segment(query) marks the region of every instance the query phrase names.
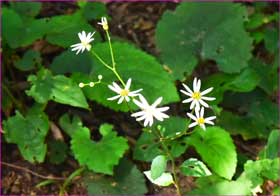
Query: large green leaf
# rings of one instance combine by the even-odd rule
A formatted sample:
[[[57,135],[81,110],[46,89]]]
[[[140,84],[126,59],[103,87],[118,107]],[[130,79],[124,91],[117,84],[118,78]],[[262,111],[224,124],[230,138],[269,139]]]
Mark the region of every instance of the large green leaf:
[[[39,15],[40,10],[42,6],[42,3],[40,2],[10,2],[10,7],[20,15],[22,15],[26,17],[35,17],[38,13]]]
[[[76,54],[76,53],[70,50],[68,50],[61,53],[61,54],[55,57],[53,61],[50,65],[49,67],[55,75],[56,74],[62,74],[78,72],[85,73],[89,73],[91,69],[92,65],[92,58],[91,58],[89,53],[85,52],[81,54],[77,55]]]
[[[161,128],[160,130],[159,130],[164,138],[172,138],[175,136],[181,135],[183,133],[187,130],[188,124],[186,119],[178,117],[171,117],[162,122],[159,122],[153,126],[151,130],[149,129],[145,130],[138,139],[135,146],[134,151],[133,157],[137,160],[148,161],[152,161],[154,157],[155,157],[164,153],[158,137],[150,131],[157,129],[159,124]],[[178,138],[180,139],[172,140],[167,140],[166,139],[165,144],[169,149],[171,153],[174,157],[177,157],[184,153],[187,147],[187,145],[183,138]]]
[[[187,143],[195,147],[196,150],[202,158],[202,159],[212,170],[214,172],[223,177],[227,179],[231,179],[235,172],[236,167],[237,163],[237,156],[234,144],[230,136],[226,131],[219,127],[213,126],[215,127],[209,127],[204,131],[200,129],[196,131],[190,137],[186,138]]]
[[[94,32],[94,30],[92,26],[87,23],[80,12],[76,12],[76,13],[69,15],[64,15],[51,17],[48,21],[48,31],[45,33],[47,34],[46,39],[50,43],[64,47],[70,47],[70,45],[75,44],[80,42],[78,35],[78,32],[84,31],[89,32]],[[100,38],[97,32],[94,37],[98,39]]]
[[[49,124],[47,115],[40,111],[34,110],[30,110],[25,118],[21,113],[17,111],[15,116],[8,118],[8,120],[4,121],[3,125],[5,138],[9,143],[13,143],[17,144],[22,155],[25,159],[33,163],[36,162],[43,162],[46,154],[47,147],[45,143],[45,138],[48,132]]]
[[[37,102],[41,103],[45,103],[49,100],[55,101],[59,103],[66,104],[77,107],[88,108],[88,105],[85,98],[83,93],[77,84],[74,83],[71,79],[66,77],[62,75],[52,76],[49,70],[45,69],[41,69],[36,75],[29,75],[28,80],[32,85],[30,90],[26,91],[27,95],[32,96]]]
[[[251,39],[245,31],[243,25],[243,18],[246,14],[245,8],[238,4],[226,3],[185,2],[180,4],[175,11],[166,11],[156,29],[156,41],[161,53],[161,56],[164,63],[171,68],[175,79],[183,79],[184,73],[191,74],[194,68],[197,64],[199,58],[215,60],[220,70],[229,73],[239,72],[243,68],[247,66],[247,62],[250,58],[251,54]]]
[[[73,151],[75,157],[81,165],[85,165],[91,170],[95,172],[107,174],[112,175],[113,173],[113,167],[118,164],[120,159],[128,148],[127,142],[125,138],[117,136],[116,132],[112,130],[113,126],[108,124],[104,124],[100,127],[100,131],[102,138],[100,141],[96,142],[90,139],[90,133],[89,129],[85,128],[79,130],[75,132],[72,136],[71,144],[71,148]]]
[[[279,130],[275,129],[277,130],[272,130],[269,136],[267,144],[264,148],[259,154],[259,157],[262,159],[273,159],[279,157],[279,146],[280,134],[280,130]]]
[[[125,82],[128,78],[132,78],[131,90],[135,90],[141,88],[143,89],[142,93],[150,103],[154,102],[158,97],[163,96],[163,104],[179,101],[179,97],[175,85],[171,79],[170,75],[166,72],[164,70],[161,65],[157,62],[155,58],[127,43],[113,43],[112,46],[113,46],[117,70]],[[103,105],[115,110],[127,111],[129,110],[126,103],[119,104],[115,101],[109,101],[106,99],[115,95],[108,87],[107,85],[117,80],[117,77],[108,69],[95,58],[94,59],[94,69],[91,77],[80,75],[73,76],[79,82],[91,81],[96,81],[97,77],[99,74],[103,75],[102,83],[92,88],[88,87],[84,88],[84,92],[89,99],[97,101]],[[110,65],[111,59],[109,47],[107,43],[93,45],[93,48],[102,58],[106,62]],[[136,109],[136,105],[131,104],[132,109]]]
[[[26,46],[32,43],[36,40],[42,38],[45,33],[47,29],[46,25],[47,21],[46,19],[40,19],[24,21],[23,20],[18,13],[11,9],[6,8],[2,8],[2,22],[3,20],[2,28],[3,38],[6,40],[10,47],[15,48],[23,46]]]
[[[142,195],[146,193],[147,189],[145,183],[145,179],[142,173],[138,170],[136,166],[129,161],[125,159],[121,159],[119,164],[114,170],[114,176],[110,177],[106,176],[100,176],[95,174],[85,177],[85,182],[88,190],[88,194],[95,195],[131,195],[129,194],[136,195],[134,194]]]

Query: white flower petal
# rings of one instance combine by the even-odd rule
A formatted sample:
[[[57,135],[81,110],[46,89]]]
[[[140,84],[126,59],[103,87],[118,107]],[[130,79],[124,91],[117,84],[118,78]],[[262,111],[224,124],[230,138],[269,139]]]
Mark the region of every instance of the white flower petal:
[[[145,115],[145,111],[141,111],[134,113],[130,116],[135,117],[136,117],[140,116]]]
[[[197,84],[197,78],[195,77],[193,81],[193,90],[195,91]]]
[[[185,90],[181,90],[179,91],[186,95],[191,97],[193,95],[190,93],[185,91]]]
[[[121,96],[117,103],[120,104],[123,102],[124,98],[125,97]]]
[[[188,86],[183,83],[182,84],[187,91],[191,94],[193,94],[193,92]]]
[[[217,118],[215,117],[217,116],[211,116],[204,119],[207,120],[211,121]]]
[[[187,113],[188,116],[195,121],[198,119],[193,115],[194,114],[189,113]]]
[[[131,101],[130,100],[129,96],[125,96],[126,103],[127,102]]]
[[[199,111],[200,111],[198,107],[196,107],[195,110],[196,119],[197,118],[201,117],[199,115]]]
[[[200,124],[200,127],[204,130],[206,130],[206,128],[204,124]]]
[[[120,90],[117,89],[111,85],[108,85],[108,89],[109,87],[110,89],[118,94],[120,93]]]
[[[201,85],[201,81],[202,80],[198,79],[196,84],[196,88],[194,90],[195,92],[199,92],[200,90]]]
[[[181,102],[183,103],[188,103],[194,100],[193,99],[192,97],[187,99],[186,99]]]
[[[200,95],[202,96],[206,94],[207,94],[213,90],[213,87],[211,87],[201,92]]]
[[[115,88],[118,92],[121,92],[122,90],[122,88],[116,83],[114,82],[112,83]]]
[[[117,95],[109,98],[107,98],[107,100],[111,100],[110,101],[118,99],[120,96],[121,95]]]
[[[131,83],[131,78],[129,78],[125,86],[125,89],[128,90],[130,89]]]
[[[163,98],[161,97],[159,97],[152,105],[152,107],[155,107],[160,104]]]
[[[206,120],[203,121],[207,124],[215,125],[213,124],[215,123],[209,120],[204,119]]]
[[[191,123],[188,127],[191,128],[199,124],[196,122]]]
[[[204,114],[204,107],[202,107],[200,111],[200,117],[203,118]]]
[[[166,107],[162,107],[155,109],[158,111],[163,112],[168,110],[169,108],[167,105]]]
[[[208,101],[212,101],[216,99],[217,98],[212,97],[208,97],[202,96],[201,99]]]
[[[196,100],[193,100],[190,106],[191,111],[192,110],[196,104]]]
[[[203,106],[207,108],[210,106],[206,103],[206,102],[201,99],[199,99],[199,103]]]

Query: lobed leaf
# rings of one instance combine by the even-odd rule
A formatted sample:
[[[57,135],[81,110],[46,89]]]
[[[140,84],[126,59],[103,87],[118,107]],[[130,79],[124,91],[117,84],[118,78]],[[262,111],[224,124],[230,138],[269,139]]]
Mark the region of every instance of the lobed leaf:
[[[45,103],[50,100],[52,100],[59,103],[66,104],[77,107],[88,108],[87,102],[82,91],[77,84],[74,83],[71,79],[66,77],[62,75],[53,76],[49,70],[45,69],[41,69],[36,75],[29,75],[28,80],[32,85],[30,89],[26,91],[27,95],[31,96],[39,103]]]
[[[35,161],[40,163],[44,161],[46,153],[47,147],[45,143],[45,138],[48,132],[49,128],[48,116],[44,113],[40,111],[34,110],[31,109],[25,117],[17,110],[15,115],[9,118],[3,122],[4,134],[5,138],[8,143],[12,143],[17,144],[20,151],[23,157],[30,162],[34,163]]]
[[[157,26],[156,33],[156,41],[161,53],[161,58],[163,61],[172,71],[174,79],[178,79],[182,80],[184,77],[184,73],[190,75],[200,59],[208,59],[215,60],[220,70],[229,73],[236,73],[247,66],[247,62],[251,56],[251,47],[252,41],[244,29],[243,23],[246,12],[245,8],[239,4],[226,2],[224,3],[186,2],[180,4],[175,11],[169,11],[165,12]]]
[[[71,144],[71,148],[73,152],[75,157],[81,165],[85,165],[91,170],[98,173],[102,173],[106,174],[113,175],[113,167],[118,164],[119,160],[124,154],[128,147],[127,141],[125,138],[117,136],[117,134],[112,130],[113,126],[108,124],[103,124],[100,128],[100,132],[102,135],[102,139],[97,142],[90,140],[90,133],[89,129],[85,128],[75,132],[72,136]]]

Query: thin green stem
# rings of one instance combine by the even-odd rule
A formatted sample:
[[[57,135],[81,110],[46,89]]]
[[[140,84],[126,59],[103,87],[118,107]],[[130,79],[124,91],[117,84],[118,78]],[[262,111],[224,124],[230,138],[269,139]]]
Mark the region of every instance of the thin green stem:
[[[20,111],[24,111],[23,105],[16,99],[10,91],[8,87],[4,84],[6,83],[3,83],[2,86],[3,89],[11,99],[13,103],[14,103],[18,110],[19,109]]]
[[[110,51],[112,63],[113,69],[115,69],[115,65],[116,65],[114,57],[113,49],[112,48],[111,39],[109,33],[108,29],[107,31],[106,29],[106,34],[109,44]]]
[[[162,141],[163,137],[161,133],[157,128],[156,130],[157,134],[161,142],[160,143],[163,148],[165,151],[168,157],[170,158],[171,162],[172,169],[172,173],[174,177],[174,184],[178,195],[180,196],[182,195],[181,192],[178,180],[176,171],[176,167],[175,160],[173,156],[170,152],[167,146],[166,145],[164,140],[163,139]]]
[[[106,67],[112,71],[113,71],[113,68],[107,64],[107,63],[103,61],[101,57],[96,53],[95,52],[94,50],[91,50],[92,54]]]
[[[124,88],[125,86],[125,84],[123,80],[117,71],[116,68],[113,68],[112,70],[122,84],[123,86]]]

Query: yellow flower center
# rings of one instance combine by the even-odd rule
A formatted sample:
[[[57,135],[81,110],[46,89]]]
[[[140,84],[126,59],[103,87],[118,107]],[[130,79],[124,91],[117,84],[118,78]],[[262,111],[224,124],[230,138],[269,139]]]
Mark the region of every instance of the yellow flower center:
[[[192,95],[193,100],[194,99],[198,99],[197,100],[201,98],[200,92],[194,92]]]
[[[204,124],[205,120],[205,119],[201,117],[197,119],[197,123],[200,124]]]
[[[129,92],[128,90],[124,89],[122,89],[120,93],[121,96],[128,96]]]
[[[105,31],[107,31],[109,28],[108,24],[103,24],[102,26]]]

